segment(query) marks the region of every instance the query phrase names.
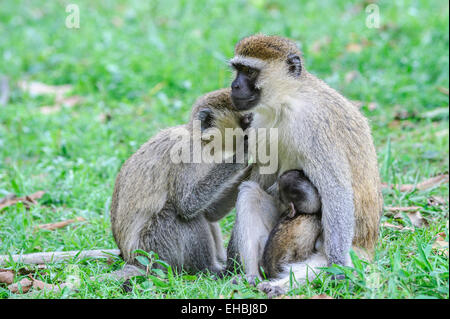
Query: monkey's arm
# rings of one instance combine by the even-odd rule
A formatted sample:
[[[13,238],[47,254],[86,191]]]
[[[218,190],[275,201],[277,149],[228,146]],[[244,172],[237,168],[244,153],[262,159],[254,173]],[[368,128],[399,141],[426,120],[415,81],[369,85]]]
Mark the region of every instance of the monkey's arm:
[[[329,265],[335,264],[348,265],[348,255],[352,244],[354,233],[354,208],[350,169],[346,159],[339,150],[332,146],[324,143],[318,143],[315,147],[315,151],[310,153],[304,164],[304,171],[311,181],[317,188],[321,198],[322,204],[322,222],[324,238],[324,247]]]
[[[204,213],[206,218],[210,221],[218,221],[223,217],[234,207],[236,200],[238,191],[237,186],[248,177],[252,169],[252,165],[232,163],[221,163],[213,166],[207,174],[197,181],[191,181],[183,185],[178,185],[177,192],[181,193],[179,197],[180,199],[177,203],[178,212],[184,219],[188,220],[194,218],[200,213]]]

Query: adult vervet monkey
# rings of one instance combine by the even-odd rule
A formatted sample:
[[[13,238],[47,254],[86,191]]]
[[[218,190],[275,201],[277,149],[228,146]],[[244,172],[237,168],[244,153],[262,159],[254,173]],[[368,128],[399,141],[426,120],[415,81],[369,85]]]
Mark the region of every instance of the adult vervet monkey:
[[[205,145],[204,136],[194,134],[194,120],[200,121],[200,130],[205,135],[210,128],[218,129],[223,135],[226,128],[247,128],[251,120],[251,116],[239,114],[232,106],[229,89],[223,89],[209,93],[198,99],[193,108],[189,123],[163,130],[146,143],[124,163],[117,177],[111,205],[111,219],[113,235],[125,261],[131,265],[136,264],[133,252],[137,249],[156,252],[160,258],[175,268],[193,272],[208,270],[212,273],[221,273],[226,258],[221,231],[217,221],[223,217],[234,207],[237,195],[237,186],[249,175],[251,168],[244,160],[240,163],[235,160],[230,163],[192,163],[193,155],[193,146],[195,142]],[[189,162],[173,163],[171,156],[179,143],[187,149]],[[186,133],[187,140],[177,138],[180,133]]]
[[[323,253],[313,254],[309,259],[293,268],[297,279],[305,278],[306,266],[350,265],[349,251],[352,247],[362,257],[371,258],[377,240],[383,203],[376,154],[368,121],[352,103],[322,81],[306,71],[299,49],[291,40],[275,36],[255,35],[243,39],[236,44],[234,57],[229,62],[236,72],[236,77],[231,86],[233,103],[239,111],[252,111],[254,115],[251,127],[258,128],[278,127],[278,156],[279,166],[277,176],[288,170],[301,169],[317,189],[322,203]],[[245,267],[246,274],[257,274],[258,257],[247,253],[256,250],[249,246],[261,245],[259,239],[267,238],[267,228],[256,229],[256,225],[274,225],[279,216],[273,197],[264,191],[274,182],[276,176],[259,176],[259,185],[252,182],[242,183],[237,204],[237,215],[231,245],[235,257],[239,256]]]

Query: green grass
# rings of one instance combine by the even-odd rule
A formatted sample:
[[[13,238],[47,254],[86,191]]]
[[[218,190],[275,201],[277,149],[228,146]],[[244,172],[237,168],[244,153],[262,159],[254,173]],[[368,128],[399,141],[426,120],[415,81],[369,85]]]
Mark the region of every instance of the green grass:
[[[122,163],[143,143],[160,129],[185,122],[188,118],[191,105],[200,94],[230,85],[231,74],[225,62],[232,57],[234,44],[244,36],[259,32],[281,35],[295,39],[303,51],[308,69],[352,100],[378,103],[374,111],[363,105],[362,112],[370,119],[383,181],[397,184],[414,183],[448,170],[449,120],[447,111],[440,117],[430,118],[422,115],[439,107],[448,107],[449,98],[437,88],[449,88],[449,7],[445,1],[379,1],[382,28],[370,29],[365,26],[365,1],[228,1],[2,1],[0,13],[0,73],[7,76],[11,84],[11,103],[0,107],[0,196],[13,192],[20,196],[44,189],[48,194],[28,211],[20,204],[0,211],[0,254],[64,250],[116,248],[110,229],[109,208],[115,177]],[[448,198],[448,183],[428,190],[403,193],[393,190],[384,192],[385,206],[419,206],[431,225],[411,232],[382,227],[374,264],[360,266],[348,281],[334,283],[327,277],[305,285],[288,294],[311,296],[324,293],[337,298],[449,298],[448,256],[438,254],[432,247],[438,233],[448,233],[448,205],[438,207],[428,206],[427,199],[433,195]],[[90,277],[119,269],[124,263],[116,258],[113,263],[85,260],[50,265],[47,270],[36,272],[35,277],[49,283],[60,283],[75,275],[81,279],[79,290],[42,294],[34,297],[67,298],[241,298],[266,296],[248,285],[231,283],[231,277],[216,281],[207,275],[159,277],[162,281],[137,278],[130,294],[119,289],[121,283],[91,281]],[[80,105],[52,114],[41,114],[40,106],[52,104],[52,97],[34,97],[22,92],[15,84],[21,80],[73,85],[73,93],[85,99]],[[36,225],[76,217],[83,216],[87,221],[53,231],[34,230]],[[80,9],[80,29],[67,29],[65,7],[67,3],[77,3]],[[234,214],[230,214],[221,223],[227,241],[233,224]],[[0,283],[0,298],[23,297],[11,293]],[[347,52],[346,46],[352,43],[363,44],[360,53]],[[360,75],[350,83],[345,82],[345,74],[356,70]],[[409,118],[395,122],[396,113],[408,110]],[[314,48],[318,40],[326,44],[318,51]],[[384,216],[382,222],[400,223]],[[8,264],[17,271],[21,264]],[[110,117],[109,121],[100,120],[105,115]]]

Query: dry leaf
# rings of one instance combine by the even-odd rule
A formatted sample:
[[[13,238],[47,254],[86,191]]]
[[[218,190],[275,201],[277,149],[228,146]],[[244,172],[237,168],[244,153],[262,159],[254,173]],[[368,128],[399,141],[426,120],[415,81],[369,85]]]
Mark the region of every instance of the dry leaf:
[[[448,199],[446,200],[445,198],[438,196],[431,196],[427,201],[428,205],[433,206],[440,206],[447,205],[448,203]]]
[[[412,184],[394,185],[389,185],[385,183],[382,183],[382,187],[385,188],[395,188],[402,192],[409,192],[415,190],[413,189],[421,190],[425,190],[441,184],[442,183],[448,183],[449,179],[449,175],[447,174],[442,174],[428,179],[416,185]]]
[[[9,285],[8,288],[12,293],[19,293],[19,283],[22,287],[22,293],[26,293],[27,292],[32,288],[39,290],[44,290],[49,291],[58,292],[68,285],[67,283],[64,283],[58,286],[52,284],[48,284],[42,281],[35,279],[30,275],[29,274],[29,278],[25,278],[19,281],[18,283]]]
[[[443,232],[441,232],[436,240],[433,245],[432,248],[437,250],[439,254],[445,254],[448,258],[449,254],[449,245],[448,241],[445,240],[445,233]]]
[[[324,37],[319,39],[314,42],[313,43],[311,46],[311,52],[316,54],[320,52],[322,49],[323,48],[329,45],[331,41],[330,37],[326,36]]]
[[[410,220],[413,226],[420,228],[424,227],[428,227],[429,225],[427,221],[421,214],[419,211],[414,211],[416,212],[410,212],[406,214]]]
[[[409,219],[414,226],[419,228],[428,226],[428,222],[427,221],[420,213],[421,207],[415,206],[411,206],[409,207],[386,207],[387,212],[384,214],[387,216],[393,217],[397,219],[403,219],[404,215],[401,213],[405,213],[405,214]],[[396,212],[398,213],[394,215],[395,211]]]
[[[417,211],[421,209],[421,207],[417,206],[412,206],[408,207],[384,207],[390,212],[406,212]]]
[[[33,284],[33,281],[27,278],[24,278],[17,283],[9,285],[8,288],[12,293],[20,293],[19,285],[20,286],[22,287],[22,293],[24,293],[28,292],[31,288]]]
[[[360,108],[364,105],[366,104],[362,101],[356,100],[351,100],[352,103],[358,108]]]
[[[316,295],[311,297],[310,299],[334,299],[334,298],[325,294],[319,294],[321,295]]]
[[[18,86],[24,91],[28,93],[32,96],[46,95],[53,94],[57,97],[61,97],[72,89],[72,85],[59,85],[57,86],[49,85],[39,82],[35,82],[19,81]]]
[[[385,222],[381,225],[388,228],[396,229],[401,231],[402,230],[408,230],[414,232],[414,229],[413,229],[409,227],[405,227],[398,225],[391,224],[387,222]]]
[[[113,17],[111,21],[114,26],[118,28],[121,28],[123,26],[124,22],[122,18],[118,16],[114,16],[116,17]]]
[[[378,105],[376,102],[369,102],[369,103],[357,100],[351,100],[351,103],[355,105],[357,108],[361,108],[362,106],[367,105],[367,108],[371,111],[377,109]]]
[[[15,194],[10,194],[5,197],[6,198],[0,199],[0,210],[5,207],[11,206],[14,205],[19,202],[22,202],[27,209],[31,204],[36,205],[37,201],[36,200],[41,198],[45,193],[44,191],[38,191],[38,192],[22,197],[17,198]]]
[[[353,71],[347,72],[344,77],[344,80],[346,84],[348,84],[350,83],[360,75],[360,73],[358,71],[354,70]]]
[[[393,108],[395,108],[398,109],[394,115],[394,119],[397,120],[404,120],[417,117],[418,113],[414,111],[410,111],[402,108],[403,109],[399,109],[401,106],[397,106]]]
[[[79,221],[83,221],[87,220],[82,217],[76,217],[75,219],[71,219],[55,223],[44,224],[38,225],[39,230],[40,229],[43,229],[52,230],[61,228],[66,226],[72,223]]]
[[[17,272],[18,275],[24,275],[33,274],[42,270],[43,270],[47,269],[47,265],[42,264],[39,264],[35,265],[29,265],[19,269]]]
[[[47,115],[55,113],[61,110],[62,107],[69,107],[69,108],[74,106],[82,101],[82,97],[76,95],[67,97],[63,96],[73,89],[71,85],[61,85],[57,86],[49,85],[43,83],[37,82],[31,82],[21,81],[17,84],[23,91],[28,92],[31,96],[46,95],[55,95],[55,105],[49,106],[43,106],[40,108],[40,112]]]
[[[14,272],[11,270],[2,271],[4,270],[0,271],[0,283],[12,284],[14,279]]]
[[[62,109],[62,107],[70,108],[76,105],[82,101],[82,97],[75,95],[74,96],[66,97],[60,97],[55,99],[56,104],[52,106],[44,106],[40,107],[40,111],[41,113],[46,115],[51,114],[58,112]]]
[[[390,217],[394,217],[395,213],[417,211],[421,209],[421,207],[415,206],[412,206],[408,207],[386,207],[384,208],[386,211],[384,215]]]
[[[352,53],[358,53],[362,51],[363,47],[361,44],[355,43],[349,43],[346,47],[346,51]]]
[[[58,286],[57,285],[49,284],[46,283],[42,281],[36,279],[32,279],[33,283],[33,288],[40,290],[44,290],[49,291],[58,292],[68,285],[64,283]]]
[[[375,102],[370,102],[368,105],[368,109],[371,111],[375,110],[376,108],[377,110],[378,104]]]
[[[60,111],[61,109],[62,108],[58,105],[54,105],[56,106],[46,106],[40,107],[40,113],[46,115],[55,113]]]
[[[442,93],[446,95],[449,95],[449,89],[444,87],[438,87],[438,90]]]
[[[97,120],[103,123],[106,123],[110,121],[112,119],[112,115],[109,113],[100,113],[97,119],[99,119]]]

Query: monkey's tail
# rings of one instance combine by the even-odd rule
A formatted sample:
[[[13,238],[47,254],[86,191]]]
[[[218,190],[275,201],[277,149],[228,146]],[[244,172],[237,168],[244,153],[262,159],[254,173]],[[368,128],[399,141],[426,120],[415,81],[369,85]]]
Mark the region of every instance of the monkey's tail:
[[[321,252],[317,252],[309,257],[308,259],[301,262],[296,263],[288,264],[283,267],[283,271],[277,278],[270,281],[271,284],[287,288],[291,286],[301,285],[306,283],[307,281],[311,281],[318,276],[321,271],[320,267],[327,267],[327,259],[325,255]]]

